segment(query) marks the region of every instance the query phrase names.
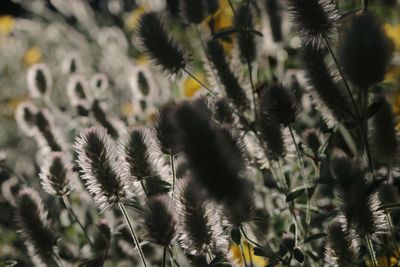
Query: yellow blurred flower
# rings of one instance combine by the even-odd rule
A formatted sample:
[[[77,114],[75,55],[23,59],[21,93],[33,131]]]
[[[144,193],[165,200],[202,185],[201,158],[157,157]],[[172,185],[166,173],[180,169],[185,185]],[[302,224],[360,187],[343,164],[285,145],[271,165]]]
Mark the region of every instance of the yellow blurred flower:
[[[123,103],[120,109],[122,114],[123,115],[127,117],[133,115],[134,113],[134,107],[131,102],[125,102],[127,103]]]
[[[30,47],[25,53],[23,57],[23,63],[27,66],[28,66],[32,65],[41,61],[43,55],[41,49],[37,47]]]
[[[134,31],[136,28],[138,24],[140,18],[142,14],[146,12],[147,8],[141,6],[132,11],[126,18],[124,22],[125,26],[125,28],[129,31]]]
[[[213,21],[213,31],[216,32],[220,31],[220,30],[232,27],[233,23],[233,12],[229,4],[228,0],[218,0],[219,6],[219,8],[213,14],[208,17],[206,21],[207,21],[208,24],[212,19]],[[232,42],[229,42],[225,40],[224,39],[222,43],[224,48],[227,52],[231,51],[231,50],[233,46]]]
[[[183,89],[185,97],[189,97],[189,98],[193,97],[196,93],[197,91],[201,89],[201,86],[196,80],[189,76],[184,82],[183,85]],[[193,75],[202,82],[204,83],[205,82],[205,78],[204,74],[200,73],[197,73]]]
[[[0,16],[0,35],[6,35],[10,33],[12,31],[14,23],[14,19],[12,16],[4,15],[5,16]]]
[[[243,267],[247,266],[246,265],[244,261],[245,260],[249,267],[252,261],[252,263],[254,267],[264,267],[268,264],[268,260],[266,258],[254,255],[254,254],[253,250],[254,246],[250,244],[245,240],[242,241],[243,252],[242,254],[241,247],[234,243],[230,245],[230,251],[232,258],[232,260],[236,262],[238,266]],[[243,257],[244,254],[244,258]]]
[[[385,24],[384,28],[385,28],[386,35],[391,39],[392,39],[395,45],[395,49],[398,51],[400,51],[400,24],[397,25]]]
[[[378,267],[396,266],[397,266],[398,261],[395,257],[391,257],[390,260],[390,264],[388,264],[388,260],[386,256],[382,256],[377,258],[378,263]],[[374,267],[374,265],[372,261],[371,260],[367,260],[367,266],[370,267]]]
[[[143,65],[147,65],[149,62],[149,58],[144,54],[140,54],[136,60],[136,64]]]

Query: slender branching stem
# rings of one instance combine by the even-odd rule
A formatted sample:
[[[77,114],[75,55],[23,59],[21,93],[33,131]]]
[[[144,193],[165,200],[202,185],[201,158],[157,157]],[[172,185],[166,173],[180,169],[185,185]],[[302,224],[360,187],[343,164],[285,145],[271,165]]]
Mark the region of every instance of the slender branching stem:
[[[78,224],[85,236],[88,242],[93,250],[95,249],[94,245],[89,236],[86,229],[80,221],[77,215],[74,211],[72,207],[71,203],[68,197],[69,196],[63,195],[62,198],[64,204],[67,209],[74,219]]]
[[[259,244],[255,241],[254,241],[248,237],[248,236],[244,230],[242,226],[239,227],[239,228],[242,234],[247,241],[252,244],[258,247],[262,247],[263,246]]]
[[[170,247],[167,248],[170,256],[172,260],[177,267],[180,267],[180,265],[175,258],[173,253]]]
[[[143,180],[144,179],[140,179],[140,183],[142,188],[144,192],[146,197],[148,197],[148,193],[149,194]]]
[[[170,161],[170,164],[172,176],[172,190],[171,197],[172,195],[172,200],[174,200],[175,194],[176,177],[175,164],[174,155],[172,154],[171,153],[169,157]]]
[[[285,179],[285,175],[283,171],[283,169],[279,160],[277,160],[277,164],[281,179],[282,186],[285,188],[286,188],[287,194],[290,193],[290,188],[288,184],[286,183]],[[288,202],[289,210],[295,222],[299,229],[301,229],[301,225],[298,221],[297,217],[295,213],[295,204],[294,200],[291,200],[289,204]]]
[[[163,251],[162,266],[163,267],[167,266],[166,265],[166,258],[167,246],[164,246]]]
[[[248,36],[248,27],[245,27],[244,32],[244,34],[239,34],[239,36],[242,40],[244,43],[244,49],[246,60],[246,62],[249,74],[249,79],[252,91],[252,97],[254,112],[254,117],[257,122],[258,111],[257,110],[257,104],[255,92],[255,88],[252,76],[252,68],[249,56],[249,53],[247,45],[248,44],[247,40]],[[235,21],[237,18],[237,14],[232,2],[231,3],[231,0],[228,1],[230,6],[232,10]],[[249,6],[250,2],[251,1],[247,0],[246,5],[247,15],[245,20],[247,21],[249,18]]]
[[[378,264],[375,251],[374,250],[372,242],[371,237],[370,235],[366,235],[366,237],[365,238],[367,243],[368,249],[371,259],[372,262],[374,267],[378,267]]]
[[[350,98],[356,114],[355,114],[358,119],[361,119],[359,111],[349,85],[346,79],[345,78],[344,74],[337,58],[330,44],[328,37],[324,35],[323,38],[327,48],[335,64],[344,83],[348,94]]]
[[[128,214],[124,205],[120,200],[118,203],[118,204],[121,211],[125,219],[132,236],[134,243],[136,247],[143,266],[143,267],[147,267],[148,266],[146,260],[136,233],[133,226]]]
[[[363,97],[362,101],[363,110],[362,127],[362,131],[364,142],[366,152],[370,169],[373,174],[374,174],[374,165],[373,160],[371,154],[368,138],[368,119],[365,115],[368,105],[369,100],[368,97],[368,90],[363,90],[362,93],[362,97]]]
[[[53,252],[52,253],[52,257],[54,261],[57,265],[59,267],[64,267],[64,264],[63,264],[61,259],[57,253]]]
[[[217,95],[207,86],[201,81],[193,74],[188,70],[187,69],[183,69],[185,73],[195,80],[198,83],[209,92],[209,94],[213,96],[213,97],[217,97]]]
[[[306,214],[306,233],[308,228],[308,227],[310,224],[311,220],[310,207],[310,203],[309,194],[310,186],[308,178],[305,172],[304,165],[304,163],[302,159],[302,156],[296,141],[295,138],[291,125],[289,125],[288,128],[294,144],[297,154],[297,156],[299,163],[301,171],[301,175],[305,183],[306,189],[306,201],[307,205]]]
[[[240,248],[243,259],[243,260],[245,267],[248,267],[245,255],[243,241],[241,241],[240,244]]]
[[[396,237],[392,222],[390,213],[389,212],[385,212],[385,214],[387,222],[390,232],[391,238],[397,253],[400,251],[396,241],[395,235]]]
[[[363,8],[364,11],[368,9],[368,0],[362,0],[362,4]]]

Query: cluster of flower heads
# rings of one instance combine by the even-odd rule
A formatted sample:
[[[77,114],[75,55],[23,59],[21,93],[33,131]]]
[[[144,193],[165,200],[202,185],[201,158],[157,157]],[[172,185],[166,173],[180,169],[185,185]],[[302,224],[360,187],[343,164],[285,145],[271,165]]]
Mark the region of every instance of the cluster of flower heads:
[[[107,262],[127,261],[145,266],[290,266],[294,265],[358,266],[370,258],[371,265],[377,267],[377,256],[397,257],[398,233],[392,224],[398,222],[398,214],[391,214],[391,208],[396,207],[399,143],[395,117],[387,96],[380,85],[392,59],[392,44],[383,31],[378,18],[368,8],[365,0],[363,10],[342,15],[334,0],[242,1],[181,0],[169,1],[145,11],[139,6],[131,16],[138,16],[131,41],[123,36],[128,33],[107,27],[97,40],[106,56],[126,60],[122,55],[137,49],[151,60],[152,66],[126,61],[132,77],[124,77],[131,91],[120,95],[113,87],[124,86],[117,68],[102,66],[107,74],[83,71],[88,67],[78,53],[71,53],[61,66],[63,93],[57,92],[60,86],[53,70],[42,62],[28,68],[26,79],[30,100],[18,105],[15,118],[21,131],[36,140],[38,151],[36,159],[38,183],[47,194],[40,195],[24,177],[9,172],[0,161],[0,170],[10,177],[1,184],[1,195],[14,207],[19,229],[32,263],[36,266],[106,266]],[[175,91],[181,77],[193,79],[200,86],[199,97],[183,100]],[[83,249],[65,237],[67,225],[79,227],[86,244]],[[219,28],[220,16],[229,12],[233,18],[227,27]],[[292,24],[296,37],[286,37],[285,23]],[[206,81],[196,76],[195,68],[203,69]],[[121,1],[109,1],[112,10],[117,11]],[[184,28],[183,34],[171,34],[172,27]],[[263,44],[269,38],[275,43],[274,50]],[[378,248],[376,240],[383,240],[387,251]],[[287,70],[292,63],[299,66],[295,72]],[[93,212],[91,199],[99,211],[98,216]],[[124,111],[120,105],[127,102],[131,105]],[[65,101],[55,100],[61,94]],[[340,40],[335,36],[344,33]],[[298,57],[292,62],[289,56]]]

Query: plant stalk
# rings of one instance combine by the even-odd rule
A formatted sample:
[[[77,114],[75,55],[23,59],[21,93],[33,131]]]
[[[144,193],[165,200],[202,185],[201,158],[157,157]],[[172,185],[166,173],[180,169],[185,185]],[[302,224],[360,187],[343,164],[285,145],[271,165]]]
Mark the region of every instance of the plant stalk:
[[[94,252],[95,248],[94,245],[89,236],[86,229],[80,221],[77,215],[74,211],[70,202],[68,196],[64,195],[62,197],[63,202],[65,206],[69,212],[74,218],[76,222],[77,222],[85,236],[88,242],[93,250]]]
[[[370,235],[368,235],[365,237],[367,244],[369,253],[374,267],[378,267],[378,262],[376,256],[376,254],[373,247],[372,241]]]
[[[147,267],[148,266],[143,252],[140,245],[137,235],[127,213],[126,209],[123,203],[119,201],[118,204],[121,211],[122,212],[127,224],[129,228],[133,239],[143,266],[143,267]]]

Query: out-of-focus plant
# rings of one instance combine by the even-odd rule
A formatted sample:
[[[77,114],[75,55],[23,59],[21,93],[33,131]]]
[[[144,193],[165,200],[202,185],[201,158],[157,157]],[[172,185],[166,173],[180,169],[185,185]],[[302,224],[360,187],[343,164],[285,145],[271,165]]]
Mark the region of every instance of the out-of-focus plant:
[[[87,1],[37,0],[16,2],[13,6],[22,9],[21,16],[0,15],[0,124],[0,266],[254,266],[393,266],[399,262],[399,152],[398,119],[400,106],[399,43],[399,1],[267,0],[159,0],[143,1],[105,0]]]

